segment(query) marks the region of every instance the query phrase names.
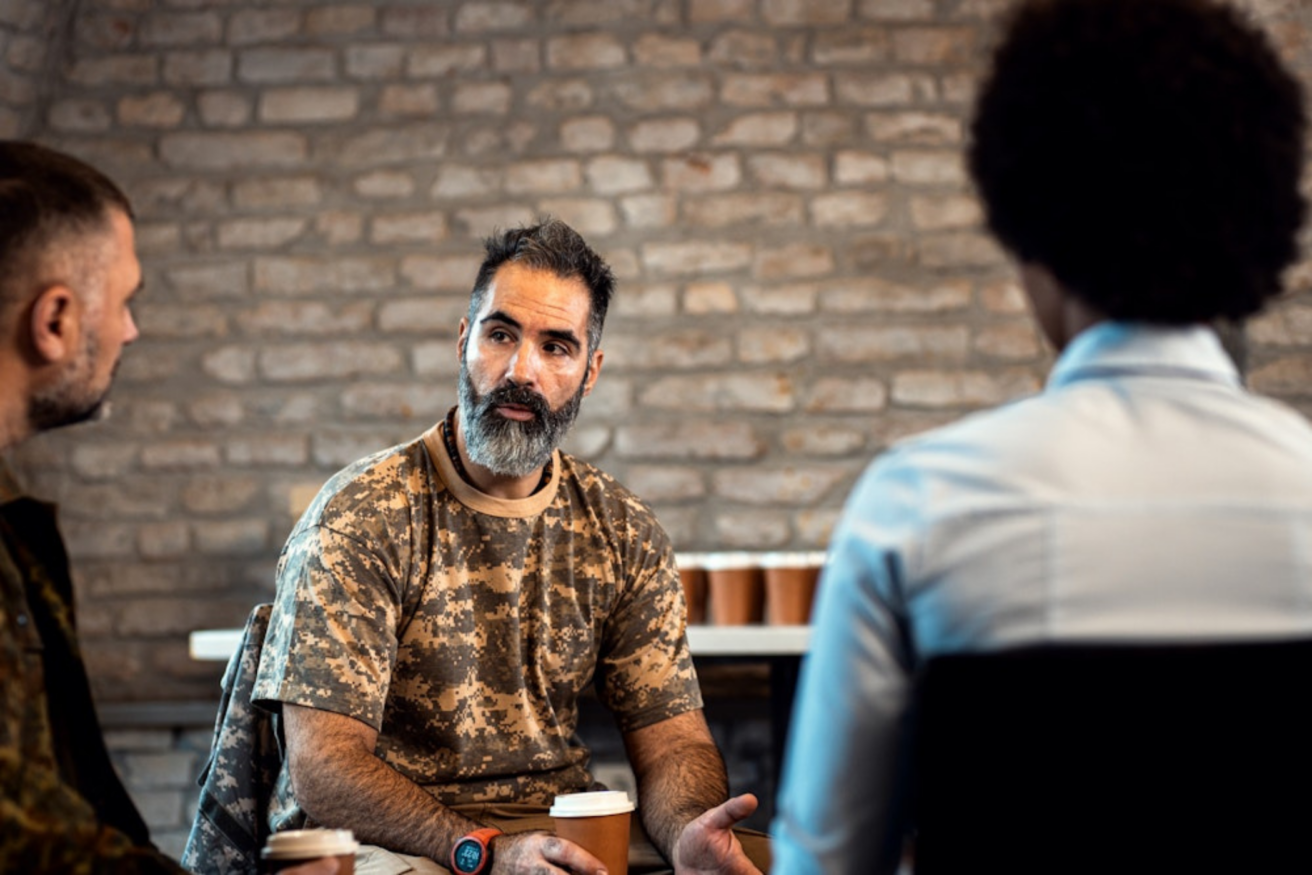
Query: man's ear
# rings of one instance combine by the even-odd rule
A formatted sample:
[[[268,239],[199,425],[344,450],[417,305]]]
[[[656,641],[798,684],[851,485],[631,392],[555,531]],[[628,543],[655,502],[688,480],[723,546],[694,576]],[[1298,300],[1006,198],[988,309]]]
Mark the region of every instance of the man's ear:
[[[465,346],[467,339],[469,324],[468,316],[461,318],[459,326],[457,350],[458,361],[463,361],[464,357]]]
[[[63,361],[72,356],[78,348],[79,321],[81,310],[80,303],[73,291],[65,285],[57,284],[44,289],[36,298],[31,306],[29,323],[31,344],[35,354],[42,363],[55,363]]]
[[[585,397],[590,394],[600,373],[604,356],[603,350],[598,349],[593,352],[586,376],[583,394]]]

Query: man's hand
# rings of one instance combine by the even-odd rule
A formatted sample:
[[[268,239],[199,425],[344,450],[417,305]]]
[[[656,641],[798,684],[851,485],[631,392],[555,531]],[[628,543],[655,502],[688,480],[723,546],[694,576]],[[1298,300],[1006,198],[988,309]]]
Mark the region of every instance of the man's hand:
[[[680,835],[674,853],[675,875],[762,875],[744,853],[739,841],[732,831],[734,825],[752,814],[758,806],[758,801],[753,794],[745,794],[730,799],[688,823]]]
[[[529,832],[502,835],[492,839],[493,875],[539,875],[543,873],[567,873],[571,875],[599,875],[606,871],[601,861],[576,844],[547,832]]]

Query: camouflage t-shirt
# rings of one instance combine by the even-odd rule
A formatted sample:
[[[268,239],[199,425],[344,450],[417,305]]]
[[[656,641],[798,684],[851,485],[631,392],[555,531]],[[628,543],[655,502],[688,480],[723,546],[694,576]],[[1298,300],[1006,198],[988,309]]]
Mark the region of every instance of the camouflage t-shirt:
[[[361,460],[331,478],[296,525],[279,562],[278,593],[253,696],[347,714],[378,729],[377,756],[447,804],[500,800],[549,804],[554,794],[589,788],[588,753],[577,736],[577,699],[590,682],[626,732],[699,708],[701,697],[686,640],[684,604],[670,543],[648,507],[606,474],[567,455],[556,453],[549,483],[525,500],[503,500],[480,493],[456,475],[437,426],[419,439]],[[294,827],[301,819],[284,770],[270,815],[274,828]]]

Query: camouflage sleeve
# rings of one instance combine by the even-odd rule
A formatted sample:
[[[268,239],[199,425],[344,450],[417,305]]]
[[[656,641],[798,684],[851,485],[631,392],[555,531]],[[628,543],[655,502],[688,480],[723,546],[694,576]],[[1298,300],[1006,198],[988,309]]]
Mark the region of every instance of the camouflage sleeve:
[[[625,578],[617,608],[608,621],[597,670],[596,686],[600,699],[612,711],[622,732],[629,732],[702,707],[702,699],[686,636],[686,610],[671,543],[652,517],[649,528],[636,534],[624,559]]]
[[[375,544],[320,524],[302,527],[288,543],[279,566],[277,592],[253,698],[308,706],[351,716],[378,729],[381,725],[384,705],[396,657],[401,587],[389,562]]]

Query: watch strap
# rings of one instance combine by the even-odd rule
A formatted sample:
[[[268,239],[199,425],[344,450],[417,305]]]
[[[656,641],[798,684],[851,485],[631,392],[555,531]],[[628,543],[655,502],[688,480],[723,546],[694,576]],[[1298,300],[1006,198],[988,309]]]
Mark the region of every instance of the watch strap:
[[[461,873],[461,875],[479,875],[490,869],[491,857],[490,843],[492,839],[504,834],[502,830],[491,827],[483,827],[474,830],[461,837],[453,847],[451,857],[451,868],[453,872]],[[467,841],[474,841],[482,848],[482,855],[478,867],[472,870],[460,869],[456,862],[458,849]]]

